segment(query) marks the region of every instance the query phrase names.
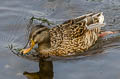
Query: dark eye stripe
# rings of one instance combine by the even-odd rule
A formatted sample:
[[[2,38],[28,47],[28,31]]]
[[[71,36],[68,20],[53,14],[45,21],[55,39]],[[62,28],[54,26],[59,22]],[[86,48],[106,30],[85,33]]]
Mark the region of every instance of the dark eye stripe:
[[[48,30],[48,28],[44,28],[44,29],[37,31],[36,34],[33,35],[33,41],[37,35],[41,34],[41,32]]]
[[[33,38],[33,35],[34,37],[37,33],[37,32],[41,31],[47,27],[42,27],[44,28],[38,28],[34,30],[31,34],[31,38]]]

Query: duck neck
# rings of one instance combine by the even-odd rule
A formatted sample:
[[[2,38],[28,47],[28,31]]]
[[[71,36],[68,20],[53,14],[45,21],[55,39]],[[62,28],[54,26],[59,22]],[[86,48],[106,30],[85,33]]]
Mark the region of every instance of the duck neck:
[[[51,47],[50,42],[46,42],[38,44],[38,47],[39,51],[49,49]]]

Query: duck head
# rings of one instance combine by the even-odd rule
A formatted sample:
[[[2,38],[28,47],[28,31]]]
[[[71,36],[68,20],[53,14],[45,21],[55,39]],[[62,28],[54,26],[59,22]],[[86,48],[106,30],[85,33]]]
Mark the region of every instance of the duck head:
[[[33,47],[37,44],[38,44],[38,48],[41,44],[41,48],[44,47],[44,48],[50,46],[46,44],[49,44],[50,40],[49,36],[50,38],[49,32],[49,28],[43,25],[37,25],[35,26],[31,29],[31,31],[29,36],[28,43],[27,42],[26,46],[29,44],[30,47],[28,48],[24,47],[27,49],[23,49],[20,51],[24,54],[25,54],[31,51]],[[44,46],[43,47],[43,45],[44,45]]]

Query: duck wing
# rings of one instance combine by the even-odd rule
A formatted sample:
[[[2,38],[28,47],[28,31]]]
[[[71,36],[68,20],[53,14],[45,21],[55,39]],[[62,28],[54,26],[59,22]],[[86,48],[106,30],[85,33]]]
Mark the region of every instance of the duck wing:
[[[99,33],[100,32],[100,28],[104,26],[106,24],[102,22],[104,22],[104,17],[102,12],[99,13],[91,13],[80,16],[79,17],[68,20],[59,25],[56,25],[58,26],[52,28],[50,31],[51,41],[51,45],[55,47],[60,46],[63,41],[69,41],[73,39],[81,36],[84,35],[85,32],[91,30],[95,30],[96,33]]]
[[[79,26],[87,26],[88,29],[93,29],[98,27],[102,27],[106,24],[102,22],[104,22],[104,19],[103,12],[99,12],[101,13],[91,13],[80,16],[76,18],[71,19],[64,22],[63,22],[62,26],[66,26],[71,25],[71,26],[79,23],[82,24]]]

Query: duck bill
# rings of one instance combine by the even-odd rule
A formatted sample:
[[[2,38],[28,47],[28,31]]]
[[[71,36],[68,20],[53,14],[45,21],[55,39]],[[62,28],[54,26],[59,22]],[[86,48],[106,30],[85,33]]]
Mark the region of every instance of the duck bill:
[[[31,42],[30,45],[30,47],[25,49],[23,49],[20,51],[24,54],[26,54],[30,52],[35,45],[35,43],[32,39],[30,42]]]

